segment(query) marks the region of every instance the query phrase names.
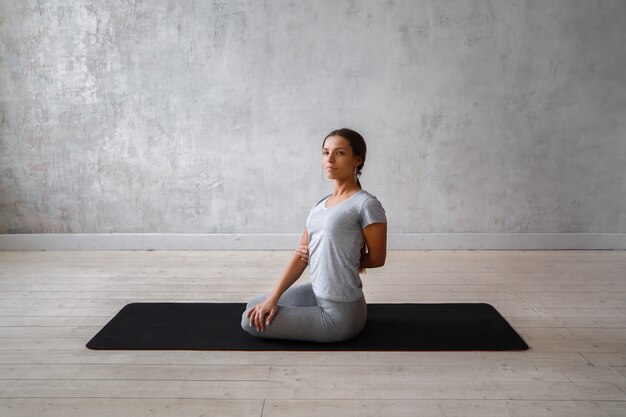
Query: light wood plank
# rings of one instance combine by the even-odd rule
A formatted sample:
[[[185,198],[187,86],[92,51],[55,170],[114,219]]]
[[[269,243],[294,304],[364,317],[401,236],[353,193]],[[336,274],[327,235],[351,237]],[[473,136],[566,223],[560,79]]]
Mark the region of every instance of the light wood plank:
[[[260,416],[263,411],[264,401],[256,399],[251,400],[245,399],[200,399],[178,398],[165,399],[159,398],[142,399],[126,398],[78,398],[67,397],[63,398],[20,398],[0,399],[0,415],[15,417],[83,417],[87,416],[110,417],[122,416],[127,417],[142,417],[146,416],[157,417],[187,416],[256,417]]]
[[[87,366],[83,364],[49,364],[45,365],[25,364],[16,364],[4,365],[0,364],[0,374],[3,379],[30,380],[47,379],[80,380],[84,379],[137,381],[156,380],[181,381],[221,381],[226,380],[249,381],[265,381],[269,379],[271,365],[210,365],[200,364],[172,366],[167,364],[151,364],[145,365],[133,364],[121,365],[91,364]]]
[[[263,417],[304,417],[321,415],[327,417],[343,417],[352,416],[375,417],[383,416],[404,417],[484,417],[488,416],[531,417],[609,417],[608,410],[612,407],[613,412],[622,402],[574,401],[535,401],[513,400],[371,400],[276,400],[270,399],[265,402]],[[617,417],[624,414],[612,414]]]
[[[260,399],[382,399],[484,399],[565,400],[574,398],[584,400],[626,401],[626,395],[616,383],[576,382],[550,382],[448,381],[444,382],[432,381],[406,380],[399,384],[395,381],[381,380],[373,382],[340,379],[327,380],[316,379],[277,381],[213,381],[147,380],[142,383],[136,381],[75,379],[69,380],[38,379],[20,380],[0,380],[0,398],[29,397],[84,397],[106,398],[110,397],[141,398],[183,398]]]

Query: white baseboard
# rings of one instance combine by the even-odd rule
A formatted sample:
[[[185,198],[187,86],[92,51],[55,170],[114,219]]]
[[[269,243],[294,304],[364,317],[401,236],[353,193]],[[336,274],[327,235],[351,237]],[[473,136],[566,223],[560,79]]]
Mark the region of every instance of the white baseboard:
[[[0,234],[0,250],[8,251],[53,250],[295,250],[300,240],[301,234],[145,234],[120,233],[118,234]],[[389,233],[387,245],[388,250],[466,250],[470,249],[483,250],[622,250],[626,249],[626,233]]]

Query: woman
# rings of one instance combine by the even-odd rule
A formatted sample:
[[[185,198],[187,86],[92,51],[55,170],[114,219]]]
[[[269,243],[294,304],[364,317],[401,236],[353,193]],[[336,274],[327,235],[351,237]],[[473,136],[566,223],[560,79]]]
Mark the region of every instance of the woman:
[[[353,130],[344,128],[328,133],[322,144],[322,161],[325,174],[334,181],[334,191],[315,204],[309,214],[299,247],[271,292],[252,298],[247,304],[246,310],[242,315],[241,327],[247,332],[257,337],[326,342],[335,342],[351,339],[361,332],[366,322],[367,306],[359,273],[366,269],[384,266],[386,255],[387,221],[385,211],[377,198],[361,188],[358,178],[365,161],[366,145],[361,135]],[[312,282],[290,287],[303,273],[310,260]]]

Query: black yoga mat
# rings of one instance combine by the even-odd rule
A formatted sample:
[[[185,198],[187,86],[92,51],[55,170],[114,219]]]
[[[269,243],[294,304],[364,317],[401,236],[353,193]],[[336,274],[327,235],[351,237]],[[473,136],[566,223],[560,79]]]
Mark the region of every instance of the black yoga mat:
[[[329,343],[257,338],[241,329],[241,317],[246,308],[246,303],[191,303],[157,302],[153,303],[132,303],[125,306],[85,345],[90,349],[140,350],[298,350],[429,351],[499,350],[527,350],[528,346],[506,321],[491,305],[484,303],[451,303],[429,304],[401,303],[369,304],[366,324],[362,332],[354,338],[346,341]]]

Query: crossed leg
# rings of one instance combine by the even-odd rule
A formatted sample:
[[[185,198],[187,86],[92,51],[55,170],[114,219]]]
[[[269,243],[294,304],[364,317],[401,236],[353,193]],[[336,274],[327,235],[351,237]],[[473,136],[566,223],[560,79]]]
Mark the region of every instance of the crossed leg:
[[[278,310],[270,325],[265,325],[263,332],[257,330],[255,326],[249,324],[250,318],[246,316],[247,311],[267,298],[268,292],[254,297],[247,303],[246,309],[242,314],[242,320],[241,325],[244,330],[255,337],[326,342],[340,340],[332,329],[334,324],[329,314],[318,305],[311,283],[297,285],[293,285],[284,292],[278,302]]]

